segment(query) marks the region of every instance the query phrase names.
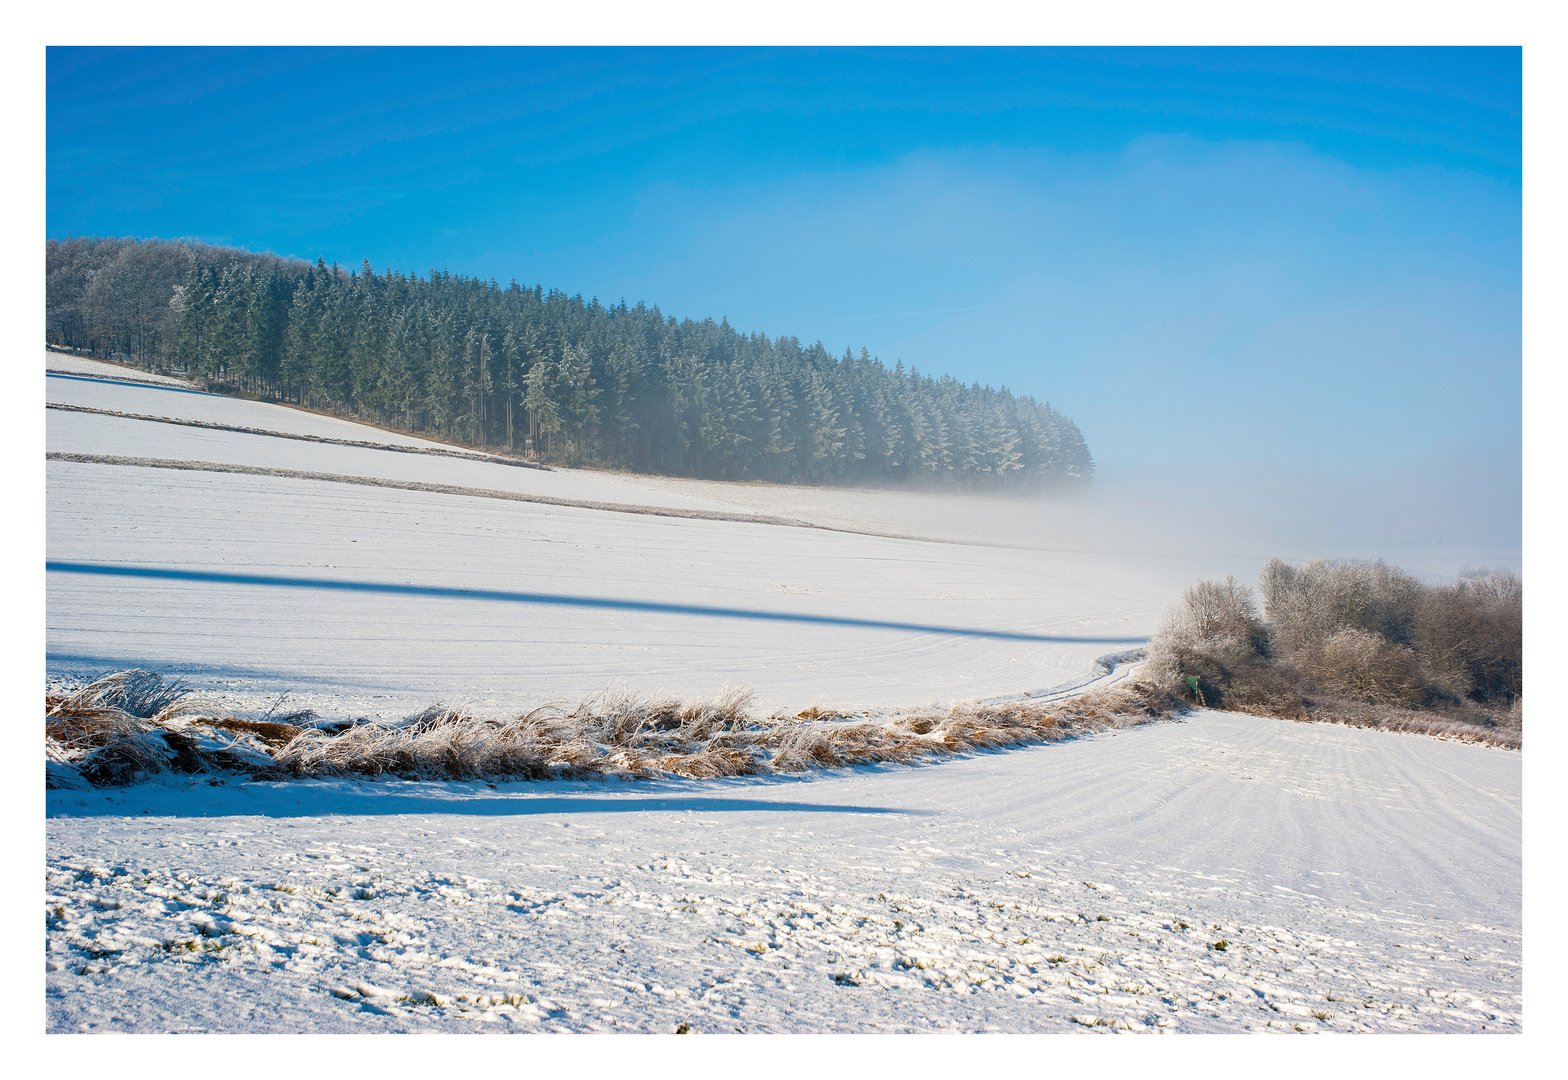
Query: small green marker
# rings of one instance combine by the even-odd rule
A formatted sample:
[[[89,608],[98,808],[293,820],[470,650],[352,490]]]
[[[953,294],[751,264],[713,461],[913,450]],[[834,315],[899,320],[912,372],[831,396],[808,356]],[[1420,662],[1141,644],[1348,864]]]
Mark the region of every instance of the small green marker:
[[[1199,678],[1195,676],[1185,676],[1185,682],[1188,687],[1194,694],[1200,706],[1206,708],[1206,702],[1199,685]]]

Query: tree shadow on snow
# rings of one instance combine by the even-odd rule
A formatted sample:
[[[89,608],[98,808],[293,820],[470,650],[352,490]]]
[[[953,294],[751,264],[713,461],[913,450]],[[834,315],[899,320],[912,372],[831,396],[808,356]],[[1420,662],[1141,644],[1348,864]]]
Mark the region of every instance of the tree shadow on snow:
[[[472,589],[338,579],[183,570],[120,564],[101,564],[49,561],[45,567],[51,573],[137,578],[174,581],[392,595],[615,610],[889,630],[1012,641],[1136,645],[1144,643],[1146,638],[1041,634],[779,611],[630,600],[610,597],[581,596],[486,589]]]
[[[431,784],[419,782],[363,783],[339,781],[209,786],[205,781],[186,782],[177,787],[157,782],[130,788],[77,791],[48,791],[48,817],[205,818],[252,816],[275,818],[446,815],[473,817],[533,817],[549,815],[626,814],[790,813],[933,816],[935,811],[906,808],[704,796],[626,796],[614,793],[555,796],[530,794],[523,783],[492,789],[483,784]]]

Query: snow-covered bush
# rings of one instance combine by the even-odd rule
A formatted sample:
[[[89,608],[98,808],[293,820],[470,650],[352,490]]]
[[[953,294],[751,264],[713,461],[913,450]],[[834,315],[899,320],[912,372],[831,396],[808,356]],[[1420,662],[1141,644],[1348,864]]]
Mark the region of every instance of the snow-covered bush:
[[[1409,648],[1392,642],[1378,633],[1348,627],[1339,631],[1311,651],[1308,657],[1307,669],[1317,685],[1355,700],[1378,705],[1414,706],[1420,704],[1426,695],[1418,677],[1416,656]]]
[[[1203,581],[1187,589],[1151,642],[1147,675],[1161,690],[1204,705],[1300,719],[1328,718],[1363,724],[1445,732],[1506,745],[1520,745],[1522,680],[1522,585],[1515,574],[1480,574],[1435,587],[1380,561],[1357,562],[1321,560],[1295,565],[1273,558],[1259,575],[1265,618],[1258,618],[1251,590],[1234,579]]]
[[[1424,595],[1413,622],[1411,638],[1427,683],[1450,697],[1486,701],[1518,701],[1522,696],[1522,582],[1512,573],[1488,573],[1460,579],[1448,586],[1431,589]]]
[[[1229,575],[1224,581],[1201,581],[1185,590],[1179,603],[1171,609],[1151,643],[1146,671],[1155,684],[1174,694],[1215,706],[1236,686],[1241,672],[1259,669],[1266,663],[1267,639],[1250,587]],[[1196,679],[1199,685],[1194,689],[1187,680]]]
[[[1364,630],[1404,644],[1427,587],[1409,573],[1376,560],[1365,561],[1315,560],[1294,566],[1277,558],[1269,560],[1259,578],[1272,645],[1283,654],[1300,654],[1320,646],[1335,634],[1348,629]]]

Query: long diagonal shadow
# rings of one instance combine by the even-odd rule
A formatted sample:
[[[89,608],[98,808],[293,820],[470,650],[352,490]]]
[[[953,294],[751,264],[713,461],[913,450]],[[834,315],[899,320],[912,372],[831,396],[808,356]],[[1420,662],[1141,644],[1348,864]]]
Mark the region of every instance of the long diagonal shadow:
[[[141,566],[48,561],[45,566],[48,572],[193,582],[309,589],[329,591],[480,600],[496,602],[603,609],[888,630],[1013,641],[1083,644],[1143,645],[1145,637],[1069,636],[980,629],[892,621],[739,608],[640,601],[612,598],[499,590],[458,588],[285,576],[180,570]]]
[[[179,393],[218,397],[224,396],[196,389],[151,382],[145,382],[133,378],[99,377],[55,371],[47,371],[47,378],[115,385],[127,385]]]
[[[136,789],[113,792],[114,802],[103,799],[101,791],[73,806],[72,793],[57,793],[49,816],[78,817],[124,817],[147,800],[151,817],[256,816],[275,818],[430,814],[475,817],[499,817],[549,815],[646,813],[805,813],[932,816],[935,812],[927,809],[702,796],[632,797],[555,796],[516,798],[475,791],[466,793],[416,791],[402,785],[369,784],[352,788],[337,786],[325,792],[305,782],[201,790],[202,798],[179,798],[177,788],[148,794]]]

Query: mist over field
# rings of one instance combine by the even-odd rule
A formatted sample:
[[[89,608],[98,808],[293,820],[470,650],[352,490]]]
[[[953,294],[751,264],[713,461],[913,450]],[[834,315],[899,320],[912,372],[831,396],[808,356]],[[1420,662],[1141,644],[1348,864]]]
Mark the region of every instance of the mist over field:
[[[1119,520],[1144,523],[1148,528],[1179,523],[1219,551],[1272,551],[1290,558],[1378,558],[1438,578],[1480,568],[1520,569],[1522,529],[1520,472],[1505,465],[1433,456],[1367,475],[1242,466],[1197,466],[1138,469],[1101,468],[1093,491],[1083,495],[1081,502]]]
[[[91,49],[48,49],[47,223],[45,373],[45,999],[48,1031],[379,1032],[1517,1032],[1523,1029],[1522,89],[1520,49]]]
[[[1512,492],[1520,460],[1520,169],[1517,53],[1505,49],[1345,55],[1306,51],[800,52],[796,51],[404,53],[396,75],[371,54],[290,52],[100,54],[52,52],[50,235],[186,235],[305,259],[422,273],[434,268],[562,289],[604,302],[657,303],[665,313],[855,351],[1035,397],[1076,420],[1102,470],[1303,473],[1358,505],[1408,481],[1420,497],[1394,500],[1420,519],[1476,490]],[[1422,525],[1375,529],[1361,543],[1427,544],[1464,531],[1466,546],[1511,545],[1509,526],[1487,534]],[[181,172],[184,195],[166,196],[136,163],[158,160]],[[319,86],[377,87],[364,104],[321,103]],[[306,133],[292,130],[297,102],[326,112]],[[436,104],[407,108],[432,81],[452,87]],[[1454,519],[1519,519],[1492,503]],[[222,118],[241,102],[253,117],[242,134]]]

